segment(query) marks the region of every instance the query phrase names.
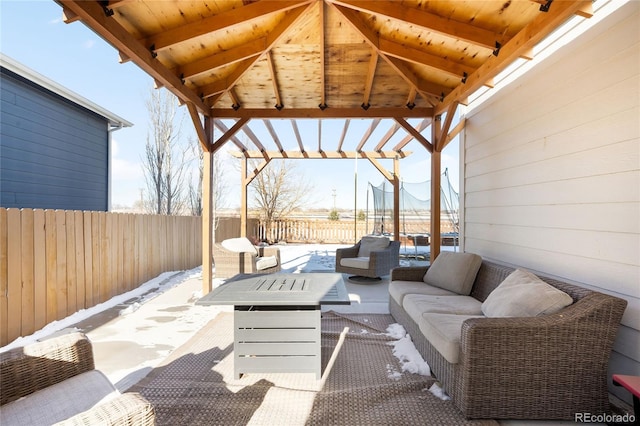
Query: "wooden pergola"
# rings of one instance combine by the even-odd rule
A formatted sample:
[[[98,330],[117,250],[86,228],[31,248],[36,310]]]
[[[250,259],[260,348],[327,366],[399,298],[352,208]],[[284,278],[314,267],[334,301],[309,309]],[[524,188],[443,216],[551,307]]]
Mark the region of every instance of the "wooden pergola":
[[[399,204],[399,160],[409,154],[402,149],[414,139],[429,152],[431,160],[431,255],[435,259],[440,249],[440,202],[441,152],[464,127],[464,121],[454,123],[457,107],[482,86],[492,87],[494,77],[519,58],[532,59],[533,47],[573,15],[592,16],[592,1],[559,0],[391,1],[337,0],[201,0],[190,1],[116,0],[58,0],[67,23],[80,20],[117,49],[121,62],[132,61],[153,78],[157,87],[166,87],[187,107],[205,155],[205,177],[203,185],[203,293],[211,291],[213,230],[211,193],[213,154],[228,142],[234,145],[243,161],[242,229],[246,232],[246,185],[274,158],[367,158],[394,186],[395,212]],[[304,145],[297,131],[296,119],[344,120],[343,136],[335,146],[323,145],[320,135],[315,150]],[[285,149],[270,120],[290,120],[299,143],[296,149]],[[354,147],[344,136],[350,119],[370,119],[369,129]],[[261,119],[271,134],[269,142],[256,137],[248,123]],[[385,136],[372,142],[371,133],[382,120],[389,126]],[[389,141],[398,131],[406,134],[400,143],[388,148]],[[262,159],[259,167],[249,172],[246,165],[248,159]],[[380,165],[380,159],[393,159],[393,174]],[[399,238],[399,217],[394,220],[395,239]],[[242,132],[253,146],[248,146],[237,137]],[[229,129],[221,120],[235,120]],[[214,127],[223,133],[214,140]],[[420,119],[418,125],[410,125],[410,119]]]

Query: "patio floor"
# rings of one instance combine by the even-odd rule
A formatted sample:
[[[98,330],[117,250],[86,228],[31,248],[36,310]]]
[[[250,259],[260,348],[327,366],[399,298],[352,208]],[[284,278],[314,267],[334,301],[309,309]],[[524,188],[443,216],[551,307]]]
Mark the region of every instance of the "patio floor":
[[[87,334],[94,345],[96,367],[105,373],[118,389],[126,390],[146,376],[154,367],[190,338],[221,311],[231,311],[229,307],[212,308],[193,304],[201,294],[202,284],[201,275],[197,273],[142,304],[135,298],[81,321],[74,326]],[[352,306],[333,306],[325,309],[348,313],[387,313],[388,279],[377,283],[364,285],[351,283],[345,280],[352,302]],[[308,248],[309,253],[301,254],[300,248],[305,246],[292,247],[282,247],[283,267],[287,272],[307,272],[319,270],[330,270],[330,258],[334,245],[318,251],[317,246]],[[502,425],[570,425],[574,422],[542,421],[502,421]]]

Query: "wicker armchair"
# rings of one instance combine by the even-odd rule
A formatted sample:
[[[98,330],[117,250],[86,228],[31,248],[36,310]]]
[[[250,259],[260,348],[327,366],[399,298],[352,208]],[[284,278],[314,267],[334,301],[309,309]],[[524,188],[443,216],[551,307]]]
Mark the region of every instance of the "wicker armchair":
[[[253,246],[247,238],[236,238],[223,241],[221,244],[214,244],[214,250],[215,278],[229,278],[238,274],[247,274],[256,273],[267,274],[281,271],[281,266],[280,251],[278,247],[269,246],[267,247],[259,247]]]
[[[75,332],[10,350],[0,353],[0,417],[2,425],[23,424],[44,424],[83,425],[92,424],[115,425],[155,425],[155,412],[151,404],[138,393],[119,393],[103,374],[95,369],[91,343],[84,334]],[[92,388],[93,384],[99,385]]]
[[[373,250],[369,252],[369,256],[362,256],[361,249],[365,236],[362,240],[353,246],[336,250],[336,262],[335,271],[343,273],[352,274],[357,277],[378,278],[384,276],[389,275],[391,270],[399,265],[399,257],[400,241],[391,241],[386,248]]]

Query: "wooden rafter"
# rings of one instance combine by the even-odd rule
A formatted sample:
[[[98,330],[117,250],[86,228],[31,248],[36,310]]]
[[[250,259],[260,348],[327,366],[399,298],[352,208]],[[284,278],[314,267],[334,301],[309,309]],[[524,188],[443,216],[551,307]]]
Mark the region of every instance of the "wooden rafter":
[[[319,2],[319,9],[320,44],[321,48],[320,61],[320,101],[319,108],[327,108],[326,97],[326,91],[325,87],[326,81],[326,68],[325,61],[326,63],[325,53],[325,7],[324,2]]]
[[[398,151],[405,147],[410,141],[414,139],[414,136],[411,134],[409,134],[399,142],[393,149],[394,151]],[[418,126],[414,127],[418,132],[422,132],[424,129],[428,127],[432,120],[431,118],[426,118],[420,122]]]
[[[460,85],[447,95],[437,107],[436,115],[443,113],[453,102],[460,102],[481,87],[485,81],[493,78],[519,57],[527,52],[545,37],[574,14],[587,15],[589,10],[592,6],[591,0],[577,2],[563,1],[552,2],[549,12],[540,12],[536,18],[505,44],[500,49],[497,56],[492,56],[467,78],[465,84]]]
[[[352,159],[356,158],[379,159],[386,159],[405,158],[413,153],[410,151],[384,151],[380,152],[372,151],[321,151],[323,152],[309,151],[304,152],[296,151],[287,151],[283,152],[275,151],[267,151],[269,159],[282,159],[284,158],[291,159]],[[258,159],[263,158],[263,153],[258,151],[248,151],[245,153],[237,151],[230,151],[231,155],[237,158]]]
[[[276,70],[273,63],[273,60],[271,50],[265,53],[267,61],[275,97],[276,101],[275,108],[282,108],[283,106],[278,85]]]
[[[500,35],[470,24],[456,21],[433,14],[419,9],[413,8],[394,2],[366,1],[357,0],[327,0],[335,4],[339,4],[352,9],[371,14],[378,15],[398,20],[450,37],[454,39],[463,40],[470,43],[493,50],[495,46],[496,41],[502,43],[504,38]]]
[[[234,9],[201,19],[190,24],[184,24],[172,29],[168,29],[154,35],[145,38],[139,41],[149,49],[153,48],[156,52],[169,48],[177,44],[212,32],[226,29],[261,17],[272,13],[285,11],[310,3],[310,0],[298,1],[293,1],[281,0],[283,1],[263,2],[257,2],[248,4],[243,7]]]
[[[384,146],[397,131],[401,127],[396,121],[393,125],[381,139],[378,143],[374,149],[376,151],[381,151],[384,147]]]
[[[243,131],[247,136],[253,143],[263,154],[264,159],[268,161],[268,157],[266,153],[266,149],[257,136],[253,132],[248,125],[242,128]]]
[[[276,132],[271,123],[269,120],[263,120],[263,122],[274,141],[280,152],[284,151],[283,147]]]
[[[380,123],[381,119],[374,119],[371,123],[369,127],[361,139],[361,140],[356,149],[357,152],[361,151],[364,145],[368,140],[375,129],[378,125]]]
[[[305,150],[302,139],[300,134],[299,129],[295,120],[290,120],[296,139],[300,150],[300,152],[304,153],[306,151]]]
[[[408,140],[415,139],[422,145],[431,153],[433,153],[433,145],[425,138],[421,135],[420,130],[414,128],[407,122],[401,118],[394,118],[409,134],[411,138]],[[393,150],[398,150],[402,149],[404,140],[396,146]],[[427,125],[427,120],[424,120],[419,126],[419,128],[424,125],[425,129]]]
[[[248,150],[246,146],[234,135],[239,129],[241,126],[229,136],[224,140],[230,140],[243,152],[247,152]],[[219,120],[214,120],[214,126],[226,135],[230,130],[226,126],[226,125]],[[223,143],[219,143],[220,146]],[[247,119],[245,122],[249,121]]]
[[[374,50],[371,55],[364,89],[363,102],[362,104],[363,108],[369,108],[370,104],[369,99],[370,101],[371,92],[375,75],[378,59],[378,52]]]
[[[286,33],[300,18],[306,10],[312,7],[307,0],[304,2],[298,3],[298,7],[291,9],[269,34],[266,38],[266,42],[264,52],[268,52]],[[259,55],[242,62],[230,76],[224,79],[222,92],[225,92],[233,87],[237,82],[263,55]],[[204,97],[208,97],[221,92],[216,89],[210,90],[216,86],[211,86],[210,88],[202,90]]]
[[[252,59],[264,53],[267,43],[266,36],[229,49],[174,68],[172,72],[184,79],[189,79],[200,75],[209,72],[214,69]]]
[[[347,132],[350,123],[350,119],[346,119],[344,124],[342,132],[338,145],[337,150],[338,152],[342,152],[342,146],[344,142]]]
[[[388,56],[381,51],[379,47],[380,43],[380,36],[368,27],[362,16],[358,15],[354,10],[337,4],[332,4],[349,22],[352,26],[365,40],[410,86],[426,97],[429,95],[438,96],[443,93],[447,95],[452,89],[438,84],[421,80],[411,71],[407,67],[404,63],[396,58]]]
[[[135,60],[136,64],[145,72],[168,88],[184,103],[190,102],[202,112],[208,114],[209,107],[205,104],[198,94],[184,85],[179,77],[174,74],[161,63],[155,57],[144,45],[137,40],[116,21],[105,14],[104,10],[96,1],[60,0],[66,15],[70,13],[81,18],[84,23],[88,25],[103,38],[127,57]]]

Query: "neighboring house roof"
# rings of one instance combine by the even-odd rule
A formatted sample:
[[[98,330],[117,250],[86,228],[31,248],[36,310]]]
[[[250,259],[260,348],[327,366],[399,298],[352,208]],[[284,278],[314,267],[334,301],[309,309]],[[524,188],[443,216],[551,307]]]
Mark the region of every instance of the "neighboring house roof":
[[[0,66],[62,97],[107,119],[110,125],[114,127],[132,127],[134,124],[126,120],[61,85],[29,68],[4,54],[0,53]]]

